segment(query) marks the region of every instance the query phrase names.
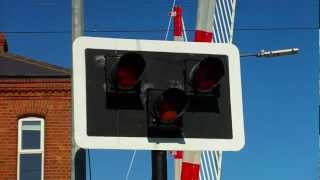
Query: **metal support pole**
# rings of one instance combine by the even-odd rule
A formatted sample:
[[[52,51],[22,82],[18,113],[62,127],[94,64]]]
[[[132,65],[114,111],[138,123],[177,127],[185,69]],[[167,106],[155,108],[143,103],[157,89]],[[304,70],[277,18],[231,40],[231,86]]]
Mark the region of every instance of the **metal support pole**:
[[[74,164],[74,171],[71,171],[75,174],[73,174],[74,180],[86,180],[86,150],[81,148],[78,148],[73,159],[74,161],[73,166]]]
[[[72,130],[71,137],[72,144],[71,157],[72,158],[71,165],[71,180],[85,180],[86,176],[86,161],[85,157],[86,154],[84,149],[80,149],[76,144],[74,138],[74,119],[72,114],[72,125],[71,132]],[[84,27],[83,22],[83,0],[72,0],[72,42],[78,37],[83,35],[83,31]]]
[[[83,35],[84,29],[83,11],[83,0],[72,0],[72,39],[73,41],[78,37]]]
[[[167,162],[166,151],[151,150],[152,166],[152,180],[167,180]]]

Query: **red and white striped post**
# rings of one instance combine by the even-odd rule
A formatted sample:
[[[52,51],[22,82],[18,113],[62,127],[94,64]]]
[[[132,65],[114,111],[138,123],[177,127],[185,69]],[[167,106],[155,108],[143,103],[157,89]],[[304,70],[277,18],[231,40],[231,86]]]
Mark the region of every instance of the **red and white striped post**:
[[[194,41],[197,42],[212,42],[213,38],[213,28],[212,30],[213,24],[213,17],[215,9],[216,0],[198,0],[197,16],[196,23],[196,28]]]
[[[172,13],[174,14],[172,14],[174,18],[174,40],[177,41],[184,41],[183,32],[182,15],[182,7],[180,6],[175,6],[173,11]]]
[[[183,154],[182,164],[181,179],[182,180],[199,180],[200,161],[201,152],[199,151],[185,151]]]
[[[209,42],[209,43],[213,41],[213,31],[212,27],[213,23],[213,16],[215,8],[216,0],[198,0],[197,17],[196,24],[196,28],[194,40],[196,42]],[[199,180],[200,168],[200,164],[201,152],[199,151],[184,151],[182,161],[181,180]]]
[[[175,151],[173,152],[172,153],[173,157],[174,155],[174,180],[181,180],[181,171],[182,161],[183,155],[183,151]]]
[[[183,27],[182,12],[182,7],[180,6],[175,6],[173,10],[173,12],[171,12],[171,16],[173,16],[173,29],[174,41],[184,41],[183,31],[184,31]],[[181,170],[183,154],[183,151],[176,151],[172,152],[172,154],[174,157],[174,180],[180,180],[181,178]]]

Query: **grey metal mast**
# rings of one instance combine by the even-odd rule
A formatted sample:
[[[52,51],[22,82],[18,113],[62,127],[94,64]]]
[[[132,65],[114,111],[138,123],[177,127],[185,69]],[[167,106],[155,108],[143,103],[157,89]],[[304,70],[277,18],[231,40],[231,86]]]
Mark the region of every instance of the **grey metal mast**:
[[[74,135],[74,119],[72,114],[72,126],[71,130],[72,132],[71,137],[72,147],[71,156],[72,154],[71,169],[71,180],[85,180],[86,176],[86,171],[85,154],[85,150],[78,147],[75,142]],[[72,0],[72,44],[76,38],[83,35],[84,29],[83,0]]]

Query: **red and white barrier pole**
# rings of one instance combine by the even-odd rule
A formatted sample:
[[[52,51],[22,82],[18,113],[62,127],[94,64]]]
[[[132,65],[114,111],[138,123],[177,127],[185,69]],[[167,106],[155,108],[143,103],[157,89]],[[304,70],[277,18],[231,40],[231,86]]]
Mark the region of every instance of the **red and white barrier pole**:
[[[173,13],[172,11],[174,18],[174,40],[177,41],[184,41],[183,32],[182,15],[182,7],[180,6],[175,6],[174,9]]]
[[[175,6],[173,10],[174,11],[170,14],[174,17],[173,22],[173,29],[174,41],[184,41],[183,30],[182,11],[182,7],[180,6]],[[173,151],[172,153],[174,157],[174,180],[181,180],[181,173],[182,165],[183,151]]]
[[[214,18],[213,17],[214,12],[215,8],[216,0],[198,0],[197,16],[196,25],[196,29],[194,39],[195,42],[209,42],[209,43],[213,41],[213,31],[212,27]],[[199,151],[185,151],[183,154],[182,166],[181,175],[181,180],[199,180],[200,168],[200,164],[201,152]]]
[[[174,180],[181,180],[181,171],[182,165],[183,151],[174,151],[175,152],[172,152],[173,157],[174,155]]]
[[[199,180],[200,162],[201,151],[185,151],[183,154],[182,167],[181,176],[181,180]]]
[[[216,0],[198,0],[197,16],[196,23],[196,28],[194,41],[197,42],[212,42],[213,38],[213,31],[212,27],[213,23],[213,16],[215,9]]]

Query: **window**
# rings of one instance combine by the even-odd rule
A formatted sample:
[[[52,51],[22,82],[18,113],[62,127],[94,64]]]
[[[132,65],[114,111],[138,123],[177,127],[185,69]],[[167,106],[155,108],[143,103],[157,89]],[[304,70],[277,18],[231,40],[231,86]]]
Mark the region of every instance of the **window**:
[[[18,125],[18,151],[17,176],[17,180],[43,180],[44,158],[44,121],[42,118],[32,117],[26,117],[28,118],[23,118],[19,120]]]

